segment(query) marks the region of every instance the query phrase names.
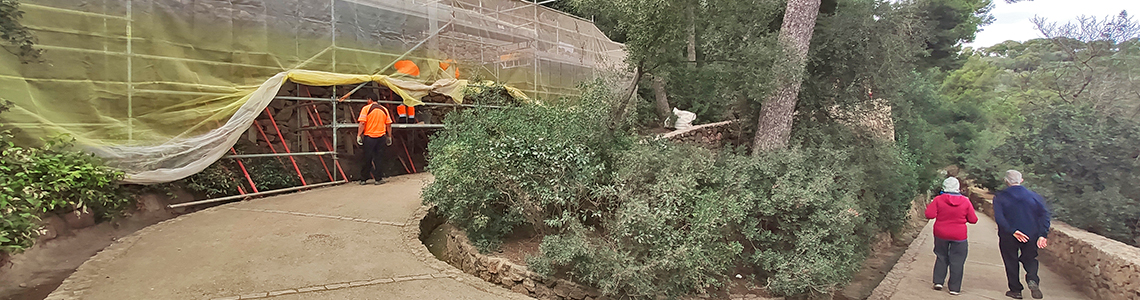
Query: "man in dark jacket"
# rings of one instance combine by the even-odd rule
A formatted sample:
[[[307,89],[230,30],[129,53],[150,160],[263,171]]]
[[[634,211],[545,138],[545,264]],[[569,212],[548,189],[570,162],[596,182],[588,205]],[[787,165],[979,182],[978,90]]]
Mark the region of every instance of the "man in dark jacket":
[[[1047,247],[1047,236],[1050,226],[1050,213],[1047,208],[1044,200],[1040,195],[1021,186],[1022,180],[1022,173],[1014,170],[1008,170],[1005,175],[1005,181],[1008,187],[997,193],[994,199],[994,214],[995,220],[998,225],[999,247],[1003,259],[1007,277],[1009,289],[1006,296],[1016,299],[1022,299],[1021,292],[1023,288],[1019,276],[1019,262],[1026,272],[1026,282],[1034,298],[1040,300],[1043,296],[1040,289],[1040,279],[1038,275],[1039,264],[1036,258],[1038,249]]]

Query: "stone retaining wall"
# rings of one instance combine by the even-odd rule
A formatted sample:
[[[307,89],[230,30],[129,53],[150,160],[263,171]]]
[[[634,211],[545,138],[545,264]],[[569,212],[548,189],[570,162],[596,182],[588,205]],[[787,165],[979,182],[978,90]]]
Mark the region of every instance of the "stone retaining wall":
[[[603,300],[609,298],[600,294],[597,290],[579,285],[566,280],[549,278],[527,270],[525,266],[515,264],[504,258],[492,257],[481,254],[468,240],[464,232],[452,226],[444,224],[447,236],[446,252],[442,258],[452,265],[469,274],[474,275],[488,282],[499,285],[514,292],[539,299],[560,300]]]
[[[446,250],[436,257],[466,273],[479,278],[489,283],[498,285],[514,292],[534,298],[548,300],[608,300],[613,298],[601,294],[597,289],[577,284],[567,280],[545,277],[537,273],[527,270],[525,266],[516,264],[504,258],[494,257],[481,254],[469,241],[464,231],[447,224],[445,220],[437,216],[433,208],[418,216],[419,224],[419,238],[422,242],[438,227],[446,231]],[[729,294],[729,300],[784,300],[784,297],[770,298],[750,293],[748,294]],[[687,299],[707,298],[707,295],[694,298],[682,298]]]
[[[668,139],[676,142],[700,145],[712,149],[718,149],[725,145],[726,142],[739,140],[743,132],[742,123],[734,120],[698,125],[691,128],[682,130],[677,130],[658,136],[657,139]]]
[[[1094,299],[1101,300],[1140,299],[1140,249],[1114,240],[1076,228],[1059,221],[1053,220],[1048,242],[1049,246],[1039,252],[1039,260],[1053,270],[1072,282],[1087,295]],[[992,200],[986,200],[982,206],[985,214],[993,218]]]

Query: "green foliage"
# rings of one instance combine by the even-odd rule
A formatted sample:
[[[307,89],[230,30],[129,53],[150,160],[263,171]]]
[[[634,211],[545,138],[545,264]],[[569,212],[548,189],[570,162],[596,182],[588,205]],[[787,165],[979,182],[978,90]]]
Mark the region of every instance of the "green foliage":
[[[224,159],[212,164],[207,168],[184,179],[187,189],[194,192],[209,198],[221,197],[239,194],[238,187],[240,186],[239,175],[222,166],[228,162]]]
[[[566,0],[563,7],[588,18],[598,16],[607,21],[612,20],[614,25],[605,27],[607,35],[621,37],[629,55],[628,62],[635,66],[643,66],[645,72],[656,72],[658,66],[673,65],[681,62],[686,44],[688,26],[694,21],[686,15],[688,11],[700,9],[700,5],[690,0],[622,0],[618,1],[602,0]]]
[[[1028,183],[1047,199],[1057,217],[1073,225],[1110,238],[1136,245],[1140,236],[1140,191],[1135,184],[1140,178],[1140,163],[1135,159],[1140,150],[1140,124],[1134,120],[1098,116],[1093,108],[1086,106],[1058,105],[1031,112],[1024,132],[1015,136],[996,150],[1013,164],[1021,167],[1037,181]]]
[[[236,160],[228,159],[222,159],[212,164],[202,171],[182,180],[188,190],[209,198],[239,195],[239,187],[243,188],[247,193],[252,192]],[[284,166],[291,163],[287,157],[267,157],[263,158],[250,158],[241,160],[257,187],[259,191],[264,191],[299,186],[301,183],[295,170]],[[309,180],[327,178],[320,166],[316,166],[297,157],[297,163],[303,171],[311,171],[305,176]],[[239,147],[239,153],[244,153],[243,149],[248,147]],[[315,170],[322,170],[318,175]]]
[[[966,59],[961,54],[961,44],[973,41],[976,33],[980,27],[992,23],[993,17],[988,14],[992,7],[992,0],[916,0],[917,9],[923,13],[927,28],[926,47],[924,58],[920,61],[919,68],[939,68],[943,70],[951,70],[958,69]]]
[[[964,63],[957,55],[957,44],[972,38],[975,27],[986,22],[987,0],[904,1],[840,0],[823,4],[809,53],[808,74],[796,106],[793,149],[752,157],[730,152],[717,153],[669,143],[642,141],[598,123],[643,123],[629,120],[607,120],[612,115],[594,107],[611,107],[603,95],[553,106],[464,111],[449,117],[449,130],[438,134],[429,147],[429,167],[437,178],[423,196],[484,249],[493,248],[503,235],[525,226],[545,234],[540,256],[530,259],[529,266],[545,274],[565,276],[603,289],[607,294],[634,298],[675,297],[722,285],[731,266],[751,266],[774,293],[789,295],[829,291],[844,283],[860,264],[869,238],[876,232],[900,228],[915,193],[934,186],[937,169],[971,156],[960,154],[993,150],[1004,141],[1010,128],[1021,121],[1016,104],[1041,94],[1024,93],[993,100],[992,80],[1005,80],[1001,71],[979,60],[944,89],[939,77],[915,73],[915,66],[933,51],[945,51],[947,56],[924,59],[940,67]],[[703,120],[748,119],[746,127],[756,124],[756,108],[771,91],[773,62],[782,54],[775,42],[784,6],[781,1],[732,1],[634,0],[608,1],[578,0],[565,2],[578,13],[607,20],[607,33],[625,38],[631,65],[665,79],[671,104],[698,113]],[[876,141],[851,128],[859,116],[884,100],[890,102],[898,142]],[[653,116],[653,102],[639,99],[634,116]],[[689,29],[695,35],[696,62],[685,61]],[[947,91],[957,86],[978,91],[964,98]],[[1000,126],[979,134],[981,121]],[[940,4],[946,9],[932,13],[922,8]]]
[[[598,184],[605,179],[607,149],[621,145],[619,141],[605,139],[603,122],[606,105],[564,102],[553,106],[528,105],[499,109],[469,109],[450,114],[445,123],[449,130],[438,133],[429,143],[429,169],[437,180],[424,191],[424,201],[437,204],[441,213],[454,223],[466,229],[474,242],[483,249],[494,248],[499,238],[521,224],[528,224],[545,233],[565,227],[576,216],[597,216],[607,205],[592,195]]]
[[[23,63],[38,62],[43,50],[34,48],[36,40],[27,27],[20,24],[19,19],[23,17],[23,12],[19,10],[20,1],[14,0],[0,0],[0,41],[6,45],[0,45],[4,49],[20,58]]]
[[[835,106],[846,111],[858,111],[877,98],[888,99],[894,98],[910,77],[914,64],[922,50],[922,33],[913,31],[924,22],[910,6],[895,7],[888,3],[875,1],[840,1],[835,13],[820,16],[813,38],[808,63],[809,79],[804,81],[797,106],[797,115],[801,120],[805,118],[819,118]]]
[[[0,252],[7,253],[19,252],[33,244],[39,225],[39,215],[47,213],[58,213],[73,209],[93,212],[101,217],[112,217],[129,208],[134,201],[121,193],[117,182],[122,179],[124,173],[104,166],[99,159],[90,154],[73,150],[73,140],[64,136],[46,140],[43,147],[22,147],[15,144],[8,128],[0,132],[0,214]],[[0,103],[0,113],[8,109],[8,103]]]
[[[1058,218],[1081,228],[1129,243],[1137,244],[1135,200],[1139,198],[1131,185],[1116,182],[1135,182],[1135,145],[1130,142],[1140,104],[1137,81],[1131,73],[1140,63],[1140,41],[1132,37],[1122,37],[1117,34],[1133,34],[1126,30],[1100,34],[1108,26],[1138,27],[1122,13],[1114,22],[1100,23],[1084,16],[1077,25],[1058,26],[1039,19],[1035,20],[1049,39],[1038,39],[1022,42],[1008,41],[973,53],[963,68],[949,73],[943,83],[942,90],[953,119],[933,122],[946,130],[957,146],[958,162],[964,165],[979,185],[995,190],[1005,186],[1000,178],[1004,170],[1016,168],[1029,174],[1029,184],[1046,196]],[[1078,27],[1088,30],[1072,31]]]
[[[606,94],[594,89],[585,91],[582,99],[563,101],[556,105],[467,110],[452,114],[447,120],[449,129],[436,135],[429,146],[429,168],[437,179],[424,190],[424,203],[433,204],[454,224],[465,229],[472,241],[483,250],[495,248],[504,236],[517,229],[530,229],[545,235],[539,256],[528,259],[528,266],[541,274],[564,276],[599,288],[608,295],[636,298],[677,297],[724,285],[733,266],[753,267],[774,293],[787,295],[830,291],[847,281],[863,260],[866,242],[876,232],[899,227],[918,186],[916,160],[906,149],[887,143],[869,142],[854,148],[827,141],[800,149],[769,153],[758,157],[731,152],[714,153],[701,148],[658,141],[637,141],[625,132],[606,132]]]
[[[614,182],[602,189],[615,204],[613,211],[604,211],[599,224],[589,227],[577,223],[561,233],[546,236],[541,246],[542,255],[530,259],[527,264],[541,274],[562,274],[599,288],[606,294],[627,296],[635,298],[650,298],[660,295],[675,297],[724,284],[727,272],[736,262],[744,246],[731,238],[739,234],[734,230],[744,217],[747,205],[719,188],[728,176],[727,170],[719,170],[711,152],[700,148],[653,142],[636,145],[617,158]]]
[[[895,123],[895,136],[897,141],[911,151],[916,164],[921,167],[919,173],[923,178],[921,182],[940,181],[933,177],[940,168],[956,163],[959,146],[950,134],[952,115],[945,96],[941,93],[936,82],[928,76],[915,72],[911,75],[913,80],[904,88],[904,92],[898,97],[892,99],[892,118]]]
[[[858,187],[843,181],[851,174],[843,162],[848,154],[843,151],[820,149],[805,149],[766,153],[759,157],[738,157],[729,162],[730,174],[735,174],[724,188],[727,196],[748,205],[748,214],[739,230],[754,251],[745,258],[763,275],[768,278],[768,288],[773,292],[784,295],[811,292],[828,292],[846,281],[852,272],[859,267],[868,235],[861,231],[866,220],[862,214],[872,209],[860,207],[856,199]]]
[[[1077,35],[1063,35],[1048,39],[1035,39],[1023,43],[1008,41],[973,53],[964,66],[947,74],[941,88],[945,100],[941,105],[949,111],[950,120],[931,115],[931,125],[939,127],[956,146],[957,162],[965,166],[977,184],[992,190],[1003,188],[1002,173],[1008,169],[1020,169],[1028,176],[1027,184],[1045,196],[1057,218],[1080,228],[1131,244],[1139,244],[1137,201],[1140,195],[1134,186],[1137,179],[1137,115],[1140,110],[1140,85],[1131,73],[1140,63],[1140,41],[1134,38],[1120,41]],[[1045,27],[1046,32],[1058,31]]]
[[[679,0],[571,0],[558,7],[582,16],[603,21],[600,26],[608,36],[625,43],[628,54],[627,63],[642,72],[666,79],[665,89],[671,106],[694,112],[699,116],[698,122],[712,122],[745,117],[744,107],[737,103],[762,99],[771,88],[771,65],[779,51],[774,47],[777,30],[784,5],[779,0],[760,0],[741,5],[739,1],[725,0],[703,1]],[[652,76],[644,76],[638,104],[652,109],[654,102],[650,81]],[[696,61],[688,61],[689,33],[692,33]],[[653,121],[647,122],[651,126],[660,126],[661,118],[654,116]]]
[[[486,81],[482,81],[479,79],[473,79],[471,84],[466,87],[464,91],[464,99],[467,104],[491,105],[502,106],[519,104],[519,101],[513,97],[503,83]]]

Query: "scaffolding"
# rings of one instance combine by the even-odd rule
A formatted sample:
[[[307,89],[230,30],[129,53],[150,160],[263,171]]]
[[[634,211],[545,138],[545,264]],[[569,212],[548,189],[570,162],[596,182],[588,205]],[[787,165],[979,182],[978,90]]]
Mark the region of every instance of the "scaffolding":
[[[268,107],[263,114],[273,125],[277,140],[285,153],[277,151],[266,132],[255,122],[251,129],[256,128],[261,139],[252,142],[265,141],[272,153],[238,154],[232,147],[230,153],[221,159],[233,159],[239,166],[243,177],[248,185],[238,184],[238,195],[228,196],[168,205],[171,208],[177,208],[244,199],[261,196],[345,183],[350,181],[340,162],[341,150],[337,131],[343,129],[357,129],[358,123],[351,121],[343,123],[337,113],[344,106],[349,113],[358,109],[353,104],[366,104],[371,101],[383,105],[403,105],[405,101],[400,101],[337,97],[317,97],[296,95],[292,96],[276,96],[272,100],[293,102],[291,109],[304,110],[304,114],[293,113],[298,119],[308,121],[298,132],[329,131],[329,136],[297,135],[289,139],[277,128],[278,122]],[[260,191],[251,175],[246,169],[241,159],[262,157],[288,158],[301,183],[299,186],[264,191]],[[298,156],[314,156],[321,157],[321,164],[328,178],[328,182],[308,183],[293,157]],[[405,158],[397,154],[393,156],[402,163],[405,173],[418,173],[423,168],[416,168],[415,162],[408,150],[407,140],[397,140],[397,144],[403,147]],[[444,124],[419,122],[421,123],[395,123],[391,125],[394,135],[397,130],[435,130],[444,128]],[[451,103],[423,102],[423,106],[431,107],[466,108],[502,108],[504,106]],[[330,105],[331,118],[326,124],[316,105]],[[292,152],[287,140],[292,140],[292,145],[311,145],[314,151]],[[372,90],[374,95],[382,94],[381,87],[374,85],[366,87]],[[332,168],[323,160],[326,156],[331,158]],[[394,96],[390,91],[387,100]],[[301,87],[293,90],[299,94]],[[319,146],[324,145],[324,152]],[[246,187],[251,191],[247,194]]]
[[[547,99],[576,95],[577,83],[603,73],[624,70],[624,46],[609,40],[591,22],[544,7],[539,0],[91,0],[23,0],[20,8],[27,13],[21,21],[36,34],[46,62],[26,64],[9,55],[0,55],[0,96],[16,105],[4,115],[5,123],[21,129],[19,138],[31,141],[61,133],[75,137],[78,143],[130,173],[181,170],[138,182],[153,183],[184,178],[187,166],[218,159],[233,146],[233,133],[243,131],[269,103],[260,94],[275,93],[284,77],[299,70],[330,72],[353,78],[386,75],[382,80],[405,86],[420,82],[428,90],[446,85],[452,95],[471,78],[507,84],[534,98]],[[315,155],[335,157],[340,146],[334,129],[332,139],[323,152],[281,149],[280,157]],[[301,95],[278,95],[274,100],[342,104],[331,99],[291,99]],[[402,73],[393,66],[398,61],[410,61],[416,72]],[[327,124],[313,126],[305,131],[346,126],[334,118]],[[425,105],[416,97],[404,97],[407,105]],[[321,148],[311,141],[295,149]],[[122,153],[138,153],[150,160],[126,156]],[[208,154],[200,149],[205,142],[212,150]]]

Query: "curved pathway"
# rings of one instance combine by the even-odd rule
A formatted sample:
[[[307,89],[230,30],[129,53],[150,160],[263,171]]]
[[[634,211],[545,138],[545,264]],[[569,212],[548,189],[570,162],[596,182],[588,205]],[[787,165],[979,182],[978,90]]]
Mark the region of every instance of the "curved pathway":
[[[124,299],[499,299],[530,299],[464,273],[434,258],[419,240],[419,221],[427,211],[421,204],[420,191],[433,178],[425,173],[392,178],[381,186],[351,184],[228,204],[185,215],[148,227],[118,241],[86,262],[46,299]],[[933,264],[931,223],[925,228],[870,298],[875,300],[948,299],[1004,299],[1005,281],[1001,260],[996,247],[996,226],[990,217],[979,214],[980,224],[970,226],[970,251],[967,263],[963,294],[957,297],[930,289],[930,275]],[[1088,299],[1071,284],[1045,267],[1041,272],[1046,299]]]
[[[86,262],[55,291],[47,299],[287,299],[529,299],[466,274],[434,258],[418,239],[420,218],[425,212],[419,196],[422,187],[433,178],[425,173],[394,178],[380,186],[351,184],[228,204],[189,214],[148,227],[118,241]]]

